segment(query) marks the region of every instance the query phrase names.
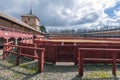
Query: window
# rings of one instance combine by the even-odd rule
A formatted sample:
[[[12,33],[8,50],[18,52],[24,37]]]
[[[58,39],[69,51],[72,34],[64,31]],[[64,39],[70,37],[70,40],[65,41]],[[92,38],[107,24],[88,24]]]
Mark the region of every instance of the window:
[[[27,23],[26,19],[24,22]]]
[[[30,21],[30,18],[28,18],[28,21]]]

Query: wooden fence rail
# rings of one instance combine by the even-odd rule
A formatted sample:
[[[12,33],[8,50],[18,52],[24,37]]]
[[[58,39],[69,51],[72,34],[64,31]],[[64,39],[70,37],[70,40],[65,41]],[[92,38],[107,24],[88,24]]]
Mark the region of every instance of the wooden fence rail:
[[[91,58],[84,58],[84,56],[87,52],[88,53],[92,55],[95,55],[91,53],[96,53],[94,52],[99,53],[101,53],[99,52],[103,53],[106,52],[104,53],[108,53],[112,54],[112,59],[108,59],[102,58],[104,59],[96,58],[94,60],[100,59],[98,60],[105,60],[103,61],[110,60],[112,63],[112,74],[115,75],[116,75],[116,64],[119,59],[116,59],[117,56],[116,55],[120,53],[120,49],[112,49],[98,48],[79,48],[78,51],[79,49],[78,54],[78,74],[79,76],[83,76],[83,71],[84,73],[83,67],[85,59],[86,60],[91,60]],[[92,59],[93,59],[93,58],[92,57]]]
[[[15,44],[14,43],[12,40],[11,42],[5,43],[3,46],[3,59],[6,59],[7,54],[12,50],[13,50],[13,47],[11,47]]]
[[[43,72],[44,70],[44,55],[45,49],[43,48],[32,47],[26,46],[22,46],[12,45],[12,43],[8,43],[4,45],[3,50],[3,59],[6,59],[6,55],[9,53],[16,54],[17,56],[16,61],[16,65],[19,65],[20,63],[20,58],[21,56],[25,56],[31,58],[38,59],[38,72]],[[29,53],[26,54],[22,53],[22,49],[33,50],[34,50],[34,54],[38,54],[36,55],[32,55]],[[16,51],[12,50],[15,48],[18,50]]]

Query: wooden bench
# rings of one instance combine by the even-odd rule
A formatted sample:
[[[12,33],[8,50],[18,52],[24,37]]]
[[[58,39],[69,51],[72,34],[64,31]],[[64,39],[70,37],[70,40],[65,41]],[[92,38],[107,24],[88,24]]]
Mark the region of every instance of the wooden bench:
[[[112,62],[112,74],[115,75],[116,75],[116,63],[117,61],[116,56],[119,52],[120,54],[120,49],[113,49],[99,48],[79,48],[78,51],[78,74],[79,76],[83,76],[83,72],[84,72],[83,68],[84,62],[85,60],[89,60],[94,59],[92,60],[96,60],[99,58],[84,58],[84,54],[88,53],[92,55],[95,55],[91,53],[93,52],[93,53],[97,52],[95,53],[101,53],[99,52],[103,53],[106,52],[104,53],[108,53],[112,54],[112,59],[107,59],[103,58],[98,60],[104,60],[104,61],[108,60]]]

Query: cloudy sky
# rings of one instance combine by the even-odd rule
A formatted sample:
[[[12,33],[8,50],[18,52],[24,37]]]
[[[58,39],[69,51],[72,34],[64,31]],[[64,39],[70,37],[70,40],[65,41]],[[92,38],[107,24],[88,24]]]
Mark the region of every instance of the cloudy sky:
[[[8,14],[19,19],[22,14],[26,14],[29,13],[32,4],[33,11],[33,15],[34,14],[40,18],[40,23],[41,25],[54,26],[60,26],[79,25],[92,27],[94,24],[94,26],[111,25],[120,25],[120,0],[0,0],[0,11],[6,12]]]

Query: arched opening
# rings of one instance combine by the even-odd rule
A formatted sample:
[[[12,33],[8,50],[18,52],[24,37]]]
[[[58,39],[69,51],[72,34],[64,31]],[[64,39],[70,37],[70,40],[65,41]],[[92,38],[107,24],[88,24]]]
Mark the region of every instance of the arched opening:
[[[18,45],[21,40],[22,42],[22,38],[19,38],[17,39]]]
[[[18,38],[18,42],[22,40],[22,38]]]
[[[9,41],[13,41],[15,45],[15,39],[16,38],[12,37],[7,41],[11,42]]]
[[[0,49],[4,47],[3,46],[6,41],[3,37],[0,37]]]

